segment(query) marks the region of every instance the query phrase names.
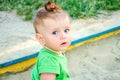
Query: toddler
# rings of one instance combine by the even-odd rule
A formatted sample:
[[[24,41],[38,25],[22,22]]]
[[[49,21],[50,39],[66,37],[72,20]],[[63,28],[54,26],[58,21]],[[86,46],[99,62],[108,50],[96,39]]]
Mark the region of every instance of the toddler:
[[[49,1],[45,4],[44,8],[39,9],[35,17],[34,22],[34,26],[36,33],[36,38],[41,45],[43,45],[43,49],[41,49],[39,53],[38,58],[34,67],[31,74],[32,78],[32,80],[70,80],[70,76],[68,72],[67,65],[67,60],[64,54],[64,52],[68,46],[69,46],[71,41],[70,32],[70,24],[69,15],[59,7],[57,6],[53,3]]]

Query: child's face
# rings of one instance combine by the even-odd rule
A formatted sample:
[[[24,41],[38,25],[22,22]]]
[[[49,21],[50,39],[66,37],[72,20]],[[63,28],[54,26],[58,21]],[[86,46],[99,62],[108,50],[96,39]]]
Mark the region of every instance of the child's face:
[[[53,50],[58,51],[62,51],[66,49],[70,44],[71,40],[70,33],[70,25],[69,18],[67,17],[58,17],[58,19],[57,20],[49,19],[45,20],[45,26],[42,32],[42,38],[43,40],[41,41],[44,41],[45,46]]]

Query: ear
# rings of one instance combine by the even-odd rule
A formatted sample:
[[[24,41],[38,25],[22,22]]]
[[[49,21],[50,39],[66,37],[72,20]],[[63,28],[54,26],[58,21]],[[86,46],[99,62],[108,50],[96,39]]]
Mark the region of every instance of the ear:
[[[42,34],[36,33],[36,38],[38,41],[39,42],[43,45],[45,44],[44,38]]]

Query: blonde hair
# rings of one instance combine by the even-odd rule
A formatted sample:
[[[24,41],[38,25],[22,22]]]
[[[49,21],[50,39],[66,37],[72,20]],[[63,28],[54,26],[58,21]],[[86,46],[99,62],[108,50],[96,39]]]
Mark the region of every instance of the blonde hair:
[[[61,9],[61,8],[57,6],[53,3],[49,1],[44,5],[44,7],[38,10],[35,16],[34,20],[34,24],[35,32],[38,33],[39,33],[38,29],[40,26],[44,26],[44,21],[42,20],[50,18],[52,19],[56,18],[57,14],[61,14],[62,13],[66,15],[66,13],[68,17],[68,14]]]

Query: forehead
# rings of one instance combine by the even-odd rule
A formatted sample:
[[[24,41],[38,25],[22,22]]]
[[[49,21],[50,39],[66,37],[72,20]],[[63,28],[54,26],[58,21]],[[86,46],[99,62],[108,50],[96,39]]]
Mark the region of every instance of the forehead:
[[[69,27],[70,22],[69,21],[69,17],[67,15],[63,14],[58,14],[60,15],[55,16],[52,18],[50,18],[44,19],[44,23],[45,27],[49,29],[50,28],[58,28]]]

